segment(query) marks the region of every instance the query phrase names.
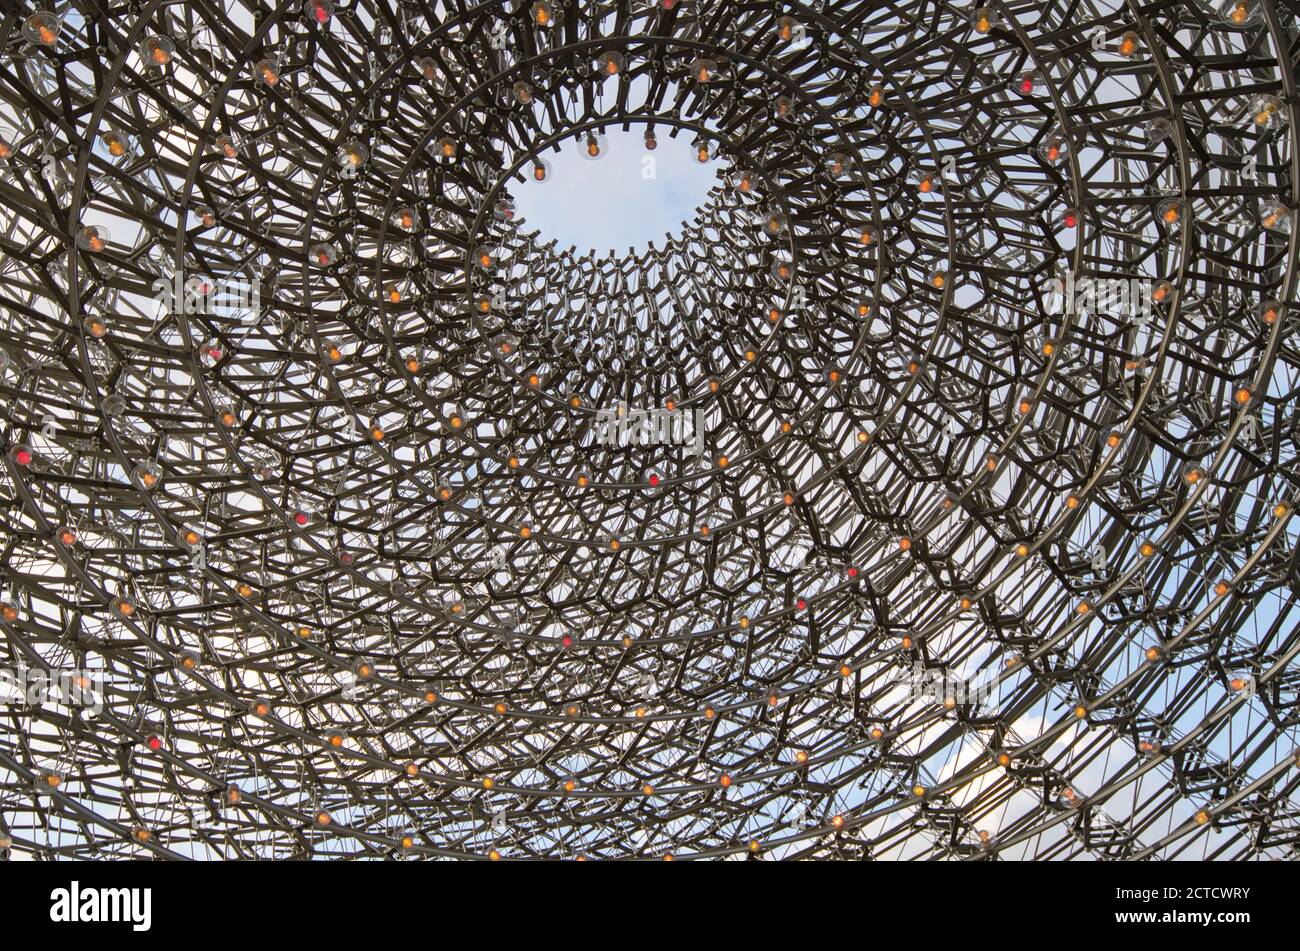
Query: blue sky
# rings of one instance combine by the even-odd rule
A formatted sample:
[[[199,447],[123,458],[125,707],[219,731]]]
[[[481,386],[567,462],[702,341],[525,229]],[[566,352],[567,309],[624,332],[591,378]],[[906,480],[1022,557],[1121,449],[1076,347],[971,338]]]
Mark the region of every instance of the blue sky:
[[[538,229],[544,242],[554,237],[562,248],[572,244],[581,252],[587,250],[624,252],[631,247],[639,251],[651,242],[662,248],[666,232],[676,236],[719,181],[716,174],[726,166],[717,160],[702,166],[695,162],[690,138],[686,134],[670,140],[666,130],[660,130],[658,149],[649,153],[643,146],[643,127],[635,126],[627,132],[613,128],[606,134],[608,154],[595,161],[584,158],[581,139],[564,141],[560,153],[550,152],[545,156],[551,167],[551,177],[543,184],[530,180],[510,186],[525,233]]]

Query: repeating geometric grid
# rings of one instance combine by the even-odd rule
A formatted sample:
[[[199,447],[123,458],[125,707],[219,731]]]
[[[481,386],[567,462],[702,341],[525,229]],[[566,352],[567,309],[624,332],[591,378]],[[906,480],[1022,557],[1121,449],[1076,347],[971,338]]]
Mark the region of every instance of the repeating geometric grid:
[[[1296,82],[1300,12],[1291,1],[884,2],[291,0],[69,1],[14,8],[0,24],[0,567],[0,668],[74,679],[87,696],[0,697],[0,852],[17,857],[1168,859],[1292,858],[1300,837],[1297,521]],[[561,247],[515,211],[524,187],[580,189],[552,159],[576,148],[599,160],[615,130],[717,167],[717,185],[678,233],[640,249],[602,254]]]

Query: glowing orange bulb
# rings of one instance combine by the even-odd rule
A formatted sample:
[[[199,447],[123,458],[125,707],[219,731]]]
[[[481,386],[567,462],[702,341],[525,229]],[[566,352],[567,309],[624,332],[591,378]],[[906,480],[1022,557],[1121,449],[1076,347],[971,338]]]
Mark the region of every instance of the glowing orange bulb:
[[[809,759],[809,754],[803,750],[798,750],[794,755],[796,762],[800,764],[806,764]]]
[[[883,103],[884,99],[883,89],[878,85],[873,87],[869,95],[868,102],[873,107],[878,107]]]
[[[545,166],[539,164],[535,164],[533,170],[533,176],[535,180],[540,182],[545,180],[547,173]]]
[[[1133,55],[1137,48],[1138,38],[1136,33],[1128,32],[1123,35],[1119,47],[1119,54],[1125,57],[1129,57]]]
[[[503,702],[498,702],[494,707],[495,712],[500,715],[504,715],[507,711],[507,705]]]
[[[709,154],[707,146],[700,146],[697,151],[697,157],[700,162],[705,162],[709,160]]]
[[[732,778],[728,773],[724,773],[720,776],[719,783],[722,788],[729,788],[732,784]]]
[[[1219,581],[1214,586],[1214,592],[1216,595],[1221,597],[1226,595],[1230,589],[1228,584],[1224,581]]]
[[[1151,646],[1145,652],[1145,656],[1148,661],[1154,662],[1160,659],[1161,653],[1159,647]]]

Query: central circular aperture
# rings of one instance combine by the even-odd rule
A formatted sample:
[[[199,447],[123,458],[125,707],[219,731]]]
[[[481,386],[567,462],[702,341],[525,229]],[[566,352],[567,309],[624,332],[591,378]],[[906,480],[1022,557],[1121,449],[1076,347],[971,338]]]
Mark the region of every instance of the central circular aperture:
[[[719,171],[725,167],[715,159],[701,164],[688,134],[671,138],[666,130],[659,132],[656,149],[647,149],[643,127],[625,131],[613,129],[605,133],[581,133],[562,142],[559,152],[550,151],[543,157],[550,167],[545,181],[512,182],[509,191],[515,201],[522,233],[537,231],[541,244],[554,239],[561,248],[572,246],[579,252],[641,252],[652,242],[662,247],[666,236],[677,236],[708,198],[710,190],[720,183]]]

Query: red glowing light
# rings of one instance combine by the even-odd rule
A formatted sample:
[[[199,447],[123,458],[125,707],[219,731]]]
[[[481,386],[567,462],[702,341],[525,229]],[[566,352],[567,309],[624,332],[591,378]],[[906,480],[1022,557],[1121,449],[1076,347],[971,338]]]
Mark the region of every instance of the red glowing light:
[[[649,478],[649,484],[653,487],[659,485],[659,477],[655,474],[651,474]]]
[[[162,740],[157,736],[150,736],[147,741],[150,749],[154,751],[159,751],[162,747]]]
[[[305,526],[308,521],[308,515],[304,512],[297,512],[294,516],[295,523],[300,526]]]
[[[22,466],[26,466],[30,464],[32,457],[31,452],[25,448],[20,448],[15,455],[15,459],[18,464]]]

